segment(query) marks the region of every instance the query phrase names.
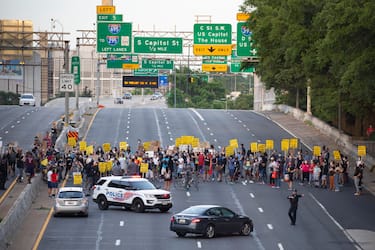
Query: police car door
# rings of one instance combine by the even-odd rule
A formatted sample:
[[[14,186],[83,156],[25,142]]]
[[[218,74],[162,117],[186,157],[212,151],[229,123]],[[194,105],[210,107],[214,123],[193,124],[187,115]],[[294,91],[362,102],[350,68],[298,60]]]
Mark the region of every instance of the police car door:
[[[124,193],[125,191],[119,180],[112,180],[108,185],[108,190],[106,190],[106,195],[107,199],[109,202],[118,203],[124,202]]]

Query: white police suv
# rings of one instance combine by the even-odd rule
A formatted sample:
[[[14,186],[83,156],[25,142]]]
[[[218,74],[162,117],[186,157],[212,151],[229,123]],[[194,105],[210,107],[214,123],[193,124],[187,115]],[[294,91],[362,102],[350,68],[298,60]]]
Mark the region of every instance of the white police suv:
[[[106,210],[110,205],[126,207],[124,209],[130,209],[140,213],[147,209],[158,209],[162,212],[167,212],[172,206],[172,200],[170,192],[161,189],[157,189],[153,184],[146,179],[138,176],[107,176],[99,179],[99,180],[93,188],[93,201],[97,203],[100,210]]]

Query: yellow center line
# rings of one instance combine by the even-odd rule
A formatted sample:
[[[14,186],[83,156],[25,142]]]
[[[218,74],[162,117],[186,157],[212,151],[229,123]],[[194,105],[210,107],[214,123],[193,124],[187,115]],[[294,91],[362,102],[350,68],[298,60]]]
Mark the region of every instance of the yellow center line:
[[[33,246],[32,250],[37,250],[48,225],[54,211],[54,207],[52,206],[45,221],[42,226],[41,230],[38,235],[38,236]],[[83,140],[85,140],[87,136],[88,131],[89,131],[96,116],[100,109],[97,109],[93,116],[93,117],[89,124],[84,137],[83,136]],[[62,187],[64,187],[66,185],[68,177],[67,179],[66,177],[61,186]]]

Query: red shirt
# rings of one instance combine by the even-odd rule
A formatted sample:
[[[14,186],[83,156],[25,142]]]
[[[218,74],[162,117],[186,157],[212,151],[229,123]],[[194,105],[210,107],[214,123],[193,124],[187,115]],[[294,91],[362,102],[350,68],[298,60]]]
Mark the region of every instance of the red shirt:
[[[56,173],[52,173],[51,178],[51,182],[55,183],[58,182],[58,174]]]

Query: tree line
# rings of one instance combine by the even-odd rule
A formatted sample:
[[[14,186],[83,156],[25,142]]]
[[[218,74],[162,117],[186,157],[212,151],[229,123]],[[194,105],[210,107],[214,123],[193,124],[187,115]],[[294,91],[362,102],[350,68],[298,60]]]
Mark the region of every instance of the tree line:
[[[307,89],[310,89],[312,114],[353,136],[363,136],[368,126],[375,123],[375,55],[375,1],[369,0],[244,0],[240,11],[249,13],[250,17],[247,22],[252,34],[252,40],[259,56],[259,63],[255,64],[257,73],[268,88],[274,87],[278,97],[278,102],[306,110]],[[240,67],[244,68],[255,65],[244,61]]]

